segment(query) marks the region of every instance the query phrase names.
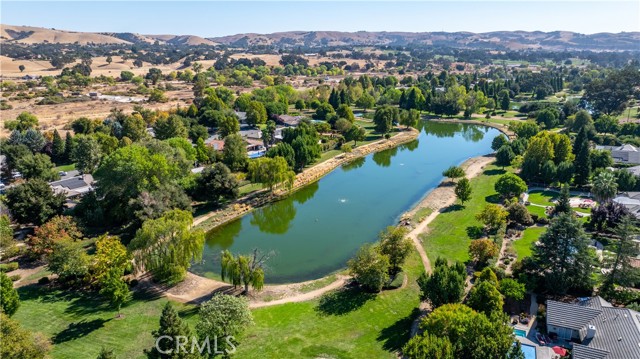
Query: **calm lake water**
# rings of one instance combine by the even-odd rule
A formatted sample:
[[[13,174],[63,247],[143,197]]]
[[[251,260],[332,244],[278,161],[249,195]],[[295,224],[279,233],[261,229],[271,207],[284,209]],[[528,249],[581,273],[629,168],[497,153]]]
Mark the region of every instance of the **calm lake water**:
[[[267,263],[265,278],[266,283],[279,283],[296,282],[319,278],[345,267],[346,263],[363,243],[376,241],[378,233],[387,226],[395,224],[401,214],[408,210],[441,182],[443,169],[459,164],[468,158],[490,153],[491,140],[500,133],[493,128],[471,125],[424,122],[421,126],[421,134],[417,140],[396,148],[372,154],[336,169],[319,181],[296,192],[288,198],[261,208],[233,222],[207,233],[203,262],[192,267],[194,273],[210,276],[220,273],[220,252],[227,248],[235,254],[249,254],[256,248],[263,252],[274,253]]]

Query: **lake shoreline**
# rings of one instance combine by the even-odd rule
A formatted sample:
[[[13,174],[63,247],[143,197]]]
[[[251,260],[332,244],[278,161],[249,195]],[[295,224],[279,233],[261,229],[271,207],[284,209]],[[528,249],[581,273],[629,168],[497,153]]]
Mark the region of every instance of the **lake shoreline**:
[[[505,135],[511,140],[517,139],[517,135],[513,131],[509,130],[507,126],[501,124],[489,122],[485,122],[477,120],[471,120],[451,119],[442,118],[438,119],[429,119],[428,121],[444,123],[468,124],[489,127],[493,128],[499,131]]]
[[[253,292],[249,299],[249,308],[258,308],[282,304],[312,300],[330,291],[342,287],[350,278],[343,269],[316,279],[298,282],[265,285],[262,291],[258,293]],[[401,215],[401,221],[411,217],[422,208],[432,208],[432,213],[420,222],[412,225],[412,230],[406,235],[411,239],[422,260],[426,273],[431,271],[430,261],[418,237],[441,212],[456,201],[456,197],[449,180],[443,179],[436,188],[429,190],[422,199]],[[225,292],[231,290],[232,286],[228,283],[188,272],[186,280],[175,286],[167,289],[161,290],[168,299],[184,303],[197,304],[207,300],[216,292],[221,291]],[[473,178],[481,174],[484,168],[495,160],[493,153],[469,158],[460,165],[466,172],[469,179]],[[337,278],[326,285],[307,292],[302,289],[306,286],[311,286],[315,283],[325,282],[332,277]]]

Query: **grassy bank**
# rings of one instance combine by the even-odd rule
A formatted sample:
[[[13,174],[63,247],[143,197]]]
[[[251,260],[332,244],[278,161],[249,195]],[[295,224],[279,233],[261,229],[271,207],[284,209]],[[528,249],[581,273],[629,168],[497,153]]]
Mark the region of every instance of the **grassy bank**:
[[[505,171],[495,165],[489,165],[481,175],[470,180],[473,191],[471,200],[465,203],[464,207],[457,203],[447,208],[435,218],[429,226],[427,232],[419,235],[430,261],[434,261],[438,257],[444,257],[451,261],[466,261],[468,257],[468,249],[471,239],[468,233],[482,224],[475,219],[475,215],[484,207],[487,202],[495,202],[498,196],[494,188],[495,183]]]

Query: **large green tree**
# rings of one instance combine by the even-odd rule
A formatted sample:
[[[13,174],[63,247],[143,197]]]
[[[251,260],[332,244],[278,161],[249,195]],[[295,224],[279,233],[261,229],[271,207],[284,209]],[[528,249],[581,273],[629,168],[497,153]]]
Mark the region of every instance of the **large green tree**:
[[[494,186],[495,190],[505,198],[519,197],[522,193],[526,192],[528,188],[526,184],[520,177],[512,173],[508,173],[501,176],[497,181]]]
[[[592,191],[595,197],[598,202],[603,203],[609,201],[615,197],[617,193],[618,184],[615,176],[612,172],[608,171],[603,171],[598,174],[593,180]]]
[[[397,108],[388,105],[377,108],[375,113],[373,121],[375,125],[375,130],[380,133],[385,134],[391,131],[393,127],[394,123],[398,122],[399,118],[399,112]]]
[[[582,186],[588,183],[591,172],[591,164],[589,144],[587,130],[583,127],[578,134],[574,143],[573,152],[575,155],[574,170],[575,168],[574,177],[574,181],[576,185]]]
[[[0,313],[0,340],[0,358],[23,359],[44,359],[51,347],[49,340],[39,333],[32,333],[21,327],[19,322],[10,318],[3,313]]]
[[[152,273],[155,279],[159,281],[174,284],[182,280],[193,261],[197,261],[201,259],[204,242],[204,232],[200,230],[191,230],[193,218],[191,213],[183,210],[171,210],[158,219],[145,221],[142,228],[138,230],[135,237],[129,245],[138,266]]]
[[[40,179],[46,181],[52,181],[58,178],[58,175],[54,169],[54,165],[51,161],[48,155],[40,153],[30,154],[18,159],[14,168],[21,173],[23,178],[28,179]]]
[[[15,220],[23,224],[27,224],[32,223],[38,225],[43,223],[54,216],[62,213],[65,200],[64,194],[54,194],[50,186],[46,182],[39,179],[34,179],[8,189],[6,192],[5,202]]]
[[[229,280],[234,286],[243,285],[245,294],[249,294],[249,286],[259,291],[264,287],[264,267],[271,254],[264,254],[255,249],[251,255],[244,255],[234,256],[230,251],[226,250],[221,253],[221,274],[222,280]]]
[[[248,327],[253,324],[253,318],[246,299],[229,295],[222,294],[218,294],[213,296],[210,300],[201,305],[198,315],[198,321],[196,325],[196,330],[200,338],[204,338],[208,337],[212,342],[216,337],[217,348],[219,352],[223,352],[223,356],[227,357],[234,352],[239,343],[239,338]],[[217,356],[217,353],[210,353],[209,357]]]
[[[292,188],[295,178],[295,172],[290,169],[286,160],[282,157],[277,156],[272,158],[268,157],[259,158],[249,162],[248,171],[249,176],[253,182],[260,183],[266,186],[272,191],[281,185],[288,189]]]
[[[483,313],[488,316],[490,316],[495,313],[500,313],[504,303],[502,295],[496,287],[490,281],[482,281],[473,286],[468,299],[467,305],[473,309]]]
[[[495,315],[490,318],[462,304],[447,304],[436,309],[419,323],[423,333],[412,338],[403,349],[403,353],[413,353],[409,358],[433,358],[424,355],[421,349],[424,336],[432,335],[442,338],[447,338],[453,349],[453,357],[462,359],[485,358],[505,358],[513,344],[514,339],[513,330],[507,323],[507,317]]]
[[[217,162],[210,167],[205,168],[197,178],[194,194],[194,198],[216,204],[220,203],[221,201],[235,199],[239,193],[239,182],[236,176],[232,174],[228,167],[222,163]]]
[[[74,140],[74,146],[72,154],[72,159],[76,164],[76,169],[82,173],[93,173],[99,166],[102,156],[101,148],[95,137],[83,135],[77,135]]]
[[[579,220],[570,214],[561,214],[552,220],[546,232],[542,234],[537,245],[533,247],[533,258],[539,269],[541,275],[545,278],[546,288],[551,293],[563,294],[572,289],[592,289],[593,281],[592,277],[594,261],[594,255],[589,248],[589,239],[585,233]]]
[[[445,304],[461,302],[464,294],[465,287],[466,271],[465,267],[462,263],[458,262],[449,265],[446,259],[438,257],[435,262],[433,272],[430,274],[423,273],[418,279],[418,283],[421,290],[421,299],[430,303],[433,308],[439,307]]]
[[[233,171],[238,171],[244,169],[248,160],[247,155],[247,151],[245,142],[243,138],[238,134],[232,134],[225,137],[224,141],[223,158],[223,162]]]
[[[389,280],[389,258],[381,253],[378,245],[365,244],[361,247],[353,258],[348,261],[348,267],[355,280],[362,286],[370,291],[377,292],[381,291],[383,287]]]
[[[399,226],[389,226],[379,234],[380,242],[380,252],[389,258],[390,274],[394,274],[398,273],[410,252],[413,247],[411,240],[406,237],[407,233],[407,229]]]

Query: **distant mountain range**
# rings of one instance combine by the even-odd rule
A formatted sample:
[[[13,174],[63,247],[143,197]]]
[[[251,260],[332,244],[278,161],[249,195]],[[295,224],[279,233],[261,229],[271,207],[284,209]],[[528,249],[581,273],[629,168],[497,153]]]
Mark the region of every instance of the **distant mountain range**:
[[[243,48],[260,45],[282,47],[362,46],[389,45],[407,45],[411,44],[486,49],[518,49],[569,50],[619,51],[623,50],[640,51],[640,32],[602,33],[588,35],[564,31],[545,32],[509,31],[500,31],[484,33],[460,32],[381,32],[295,31],[261,34],[250,33],[208,38],[191,35],[144,35],[132,33],[100,33],[78,32],[23,26],[0,25],[0,42],[11,42],[27,44],[50,43],[113,44],[152,43],[156,41],[165,44],[188,45],[215,45],[219,44]]]

